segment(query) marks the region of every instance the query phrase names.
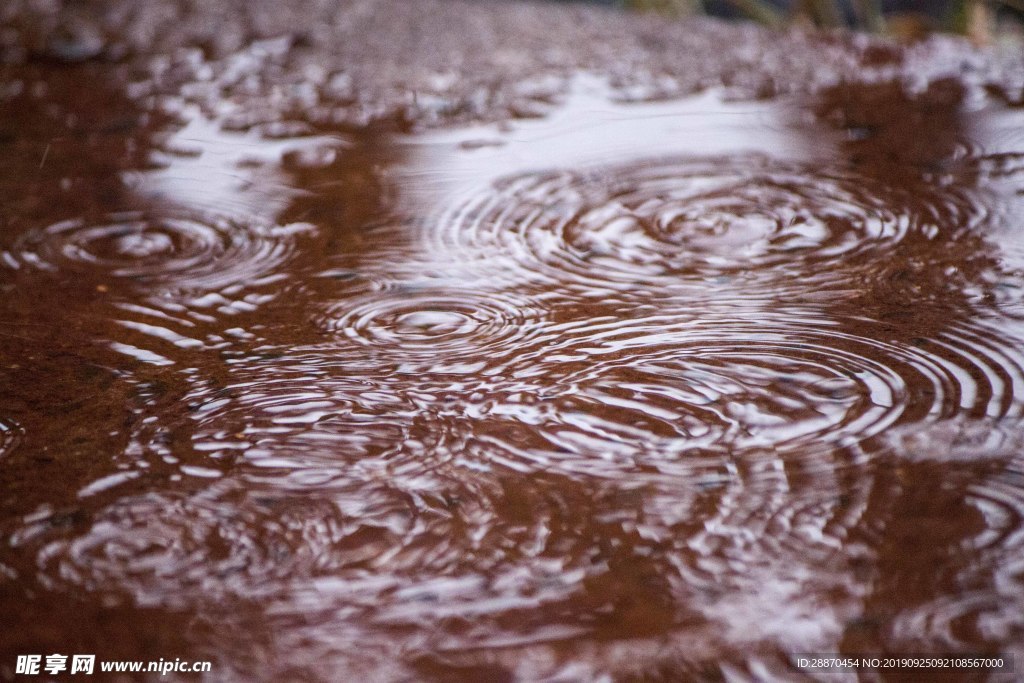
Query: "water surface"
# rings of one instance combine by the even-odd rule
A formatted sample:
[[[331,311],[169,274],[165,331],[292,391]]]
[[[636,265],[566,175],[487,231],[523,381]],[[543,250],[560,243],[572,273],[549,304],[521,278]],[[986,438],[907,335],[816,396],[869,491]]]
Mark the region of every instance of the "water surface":
[[[618,103],[599,78],[582,74],[542,118],[419,134],[381,127],[327,130],[296,119],[270,125],[224,126],[228,116],[170,101],[146,109],[86,67],[23,69],[24,90],[3,102],[0,265],[0,478],[3,483],[0,594],[12,625],[2,639],[4,653],[88,651],[102,657],[212,659],[216,679],[506,680],[794,678],[793,652],[1020,654],[1024,636],[1024,465],[1021,455],[1024,402],[1024,119],[1021,112],[945,81],[916,91],[898,84],[839,85],[813,98],[735,103],[721,90],[677,102]]]

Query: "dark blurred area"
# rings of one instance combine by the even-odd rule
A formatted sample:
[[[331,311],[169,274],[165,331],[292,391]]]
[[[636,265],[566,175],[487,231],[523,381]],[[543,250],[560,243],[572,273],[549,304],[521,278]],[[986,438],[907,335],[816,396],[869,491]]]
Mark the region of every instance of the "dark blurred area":
[[[246,42],[246,35],[271,35],[287,26],[307,34],[320,33],[335,15],[350,13],[362,3],[303,0],[237,2],[233,0],[161,2],[152,0],[138,0],[128,3],[104,0],[6,0],[0,3],[0,62],[19,62],[29,55],[69,63],[92,61],[119,61],[130,52],[148,51],[168,42],[167,32],[209,36],[208,45],[200,46],[209,53],[231,52]],[[476,0],[481,4],[491,4],[497,13],[516,12],[516,8],[536,4],[560,5],[567,10],[599,7],[628,14],[664,15],[666,23],[679,16],[708,16],[733,20],[742,19],[773,26],[804,25],[853,28],[900,38],[917,38],[939,30],[970,35],[979,43],[994,43],[997,36],[1009,33],[1020,39],[1024,0],[531,0]],[[431,12],[432,3],[420,2],[413,11]],[[219,28],[211,31],[211,19]]]
[[[583,3],[630,10],[652,10],[670,14],[697,14],[733,20],[751,19],[764,23],[779,23],[785,21],[803,21],[825,26],[845,26],[905,36],[940,30],[977,34],[981,23],[989,25],[985,29],[1008,24],[1018,28],[1024,18],[1024,3],[1018,0],[689,0],[547,0],[558,3]]]

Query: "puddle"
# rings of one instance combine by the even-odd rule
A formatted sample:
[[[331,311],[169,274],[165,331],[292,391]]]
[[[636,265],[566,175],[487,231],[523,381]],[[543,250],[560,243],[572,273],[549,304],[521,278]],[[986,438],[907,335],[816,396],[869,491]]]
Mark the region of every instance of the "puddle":
[[[332,679],[341,670],[380,680],[465,675],[487,678],[774,677],[793,676],[792,652],[1012,653],[1019,650],[1024,602],[1019,563],[1024,515],[1020,417],[1024,411],[1024,338],[1020,237],[1024,149],[1019,111],[939,87],[910,95],[899,87],[842,85],[813,98],[738,103],[719,91],[672,102],[622,104],[594,76],[585,76],[541,119],[414,134],[375,129],[337,133],[313,125],[231,132],[187,106],[153,118],[122,96],[61,104],[89,124],[40,157],[67,117],[40,123],[31,144],[7,140],[0,198],[10,206],[0,241],[0,444],[4,543],[0,592],[15,621],[4,650],[126,652],[213,659],[218,678]],[[28,123],[47,108],[28,94],[5,105]],[[72,596],[82,618],[65,618]]]

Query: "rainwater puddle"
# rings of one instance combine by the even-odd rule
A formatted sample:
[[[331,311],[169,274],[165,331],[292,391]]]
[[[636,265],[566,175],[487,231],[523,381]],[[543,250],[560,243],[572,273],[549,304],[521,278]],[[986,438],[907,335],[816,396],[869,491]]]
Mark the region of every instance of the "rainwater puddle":
[[[113,93],[105,101],[57,102],[88,123],[38,157],[60,123],[35,122],[23,141],[2,142],[10,159],[0,177],[7,218],[0,243],[0,454],[4,495],[0,594],[16,615],[15,651],[44,641],[49,649],[212,659],[218,679],[334,679],[342,670],[372,680],[465,676],[479,680],[794,676],[793,652],[1022,654],[1024,594],[1020,556],[1024,529],[1024,298],[1024,121],[1020,111],[941,90],[910,93],[895,85],[840,85],[811,100],[733,102],[720,91],[663,103],[618,103],[600,80],[584,74],[544,118],[436,132],[320,131],[302,124],[229,131],[197,109],[173,105],[161,120]],[[42,106],[27,96],[7,106],[30,119]],[[72,600],[82,618],[65,619]]]

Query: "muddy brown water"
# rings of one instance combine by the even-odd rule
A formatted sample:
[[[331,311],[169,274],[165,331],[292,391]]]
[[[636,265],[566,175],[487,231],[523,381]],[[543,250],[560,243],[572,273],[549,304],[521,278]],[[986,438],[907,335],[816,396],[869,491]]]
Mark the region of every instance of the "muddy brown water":
[[[332,129],[300,121],[236,131],[199,107],[143,107],[92,65],[29,64],[6,71],[26,88],[6,95],[0,132],[0,501],[3,676],[10,677],[15,654],[92,652],[104,659],[212,659],[212,680],[650,680],[799,678],[794,653],[1022,655],[1024,648],[1024,111],[949,79],[917,90],[896,82],[838,85],[811,96],[736,103],[719,91],[662,103],[618,103],[601,77],[580,73],[543,118],[412,134],[389,126]]]

